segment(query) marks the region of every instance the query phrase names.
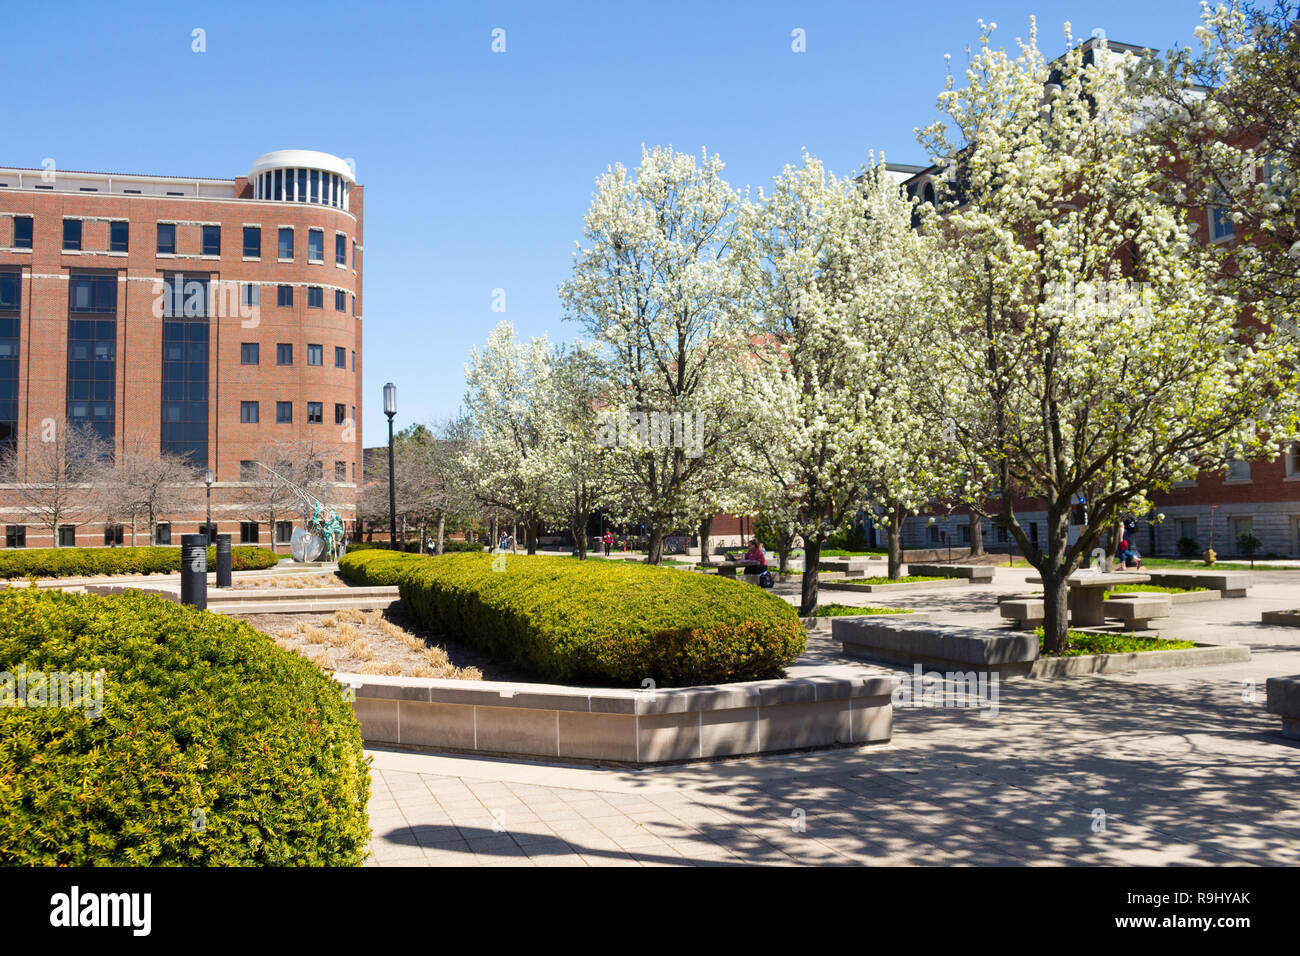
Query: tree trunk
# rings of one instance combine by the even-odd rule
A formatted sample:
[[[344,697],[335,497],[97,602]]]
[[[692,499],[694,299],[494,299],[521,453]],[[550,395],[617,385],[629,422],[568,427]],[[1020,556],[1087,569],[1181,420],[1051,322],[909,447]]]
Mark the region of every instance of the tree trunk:
[[[497,549],[499,543],[498,528],[498,522],[496,516],[494,515],[490,517],[489,526],[489,550],[494,551]]]
[[[589,516],[574,514],[571,521],[571,531],[574,540],[574,544],[578,551],[580,560],[586,560],[588,552],[588,537],[586,531]]]
[[[445,512],[438,512],[436,551],[436,555],[442,555],[445,550],[445,531],[446,517]]]
[[[1046,652],[1058,654],[1065,649],[1068,636],[1068,584],[1065,568],[1058,565],[1049,567],[1046,571],[1040,572],[1044,589],[1044,640]]]
[[[656,521],[649,530],[648,556],[645,563],[655,565],[662,564],[664,540],[664,534]]]
[[[805,568],[801,577],[801,597],[799,615],[803,617],[814,616],[817,607],[819,587],[818,574],[818,565],[822,542],[808,537],[805,541]]]
[[[793,535],[787,531],[779,532],[778,539],[779,557],[778,564],[778,568],[780,572],[784,573],[789,571],[789,559]]]
[[[890,579],[899,579],[902,575],[901,570],[903,561],[902,544],[902,534],[904,510],[901,506],[892,505],[887,509],[888,531],[888,575]]]
[[[136,519],[133,515],[131,523],[131,543],[132,547],[135,547],[137,543],[136,536]]]
[[[983,534],[982,518],[971,511],[970,516],[970,554],[972,557],[982,555],[985,553]]]
[[[527,555],[536,555],[538,546],[538,541],[540,526],[540,521],[536,517],[532,517],[525,520],[525,532],[527,540]]]
[[[700,553],[700,565],[712,565],[709,546],[709,538],[713,517],[705,517],[701,522],[699,531]]]

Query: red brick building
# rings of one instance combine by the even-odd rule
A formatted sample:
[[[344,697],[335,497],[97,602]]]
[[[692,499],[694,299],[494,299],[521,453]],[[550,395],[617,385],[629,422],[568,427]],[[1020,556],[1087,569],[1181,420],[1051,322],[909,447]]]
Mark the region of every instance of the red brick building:
[[[267,528],[246,501],[268,444],[310,443],[325,496],[347,521],[353,520],[361,462],[363,192],[346,161],[325,153],[284,149],[260,156],[247,175],[219,179],[0,167],[0,443],[15,450],[17,471],[0,483],[0,517],[8,546],[50,546],[52,535],[21,506],[18,484],[29,475],[33,444],[61,422],[92,427],[119,455],[130,442],[187,457],[199,476],[211,470],[212,523],[237,542],[284,543],[299,515]],[[102,545],[115,534],[102,518],[83,513],[75,526],[60,526],[60,544]],[[159,518],[159,541],[179,542],[179,534],[200,531],[206,518],[201,493],[197,508]]]

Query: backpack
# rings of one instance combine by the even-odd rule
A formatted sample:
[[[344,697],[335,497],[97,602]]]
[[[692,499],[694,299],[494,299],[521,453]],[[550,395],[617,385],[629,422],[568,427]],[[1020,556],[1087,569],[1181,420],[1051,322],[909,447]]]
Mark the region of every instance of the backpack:
[[[758,585],[763,588],[770,588],[774,586],[774,580],[770,571],[764,571],[759,576],[758,581]]]

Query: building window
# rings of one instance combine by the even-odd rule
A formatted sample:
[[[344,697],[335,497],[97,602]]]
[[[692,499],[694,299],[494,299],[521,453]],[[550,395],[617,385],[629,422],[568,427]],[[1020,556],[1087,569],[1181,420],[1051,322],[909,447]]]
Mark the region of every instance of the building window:
[[[1232,516],[1228,520],[1230,539],[1230,547],[1235,551],[1239,549],[1239,539],[1244,535],[1253,534],[1253,516]]]
[[[321,366],[323,362],[323,346],[320,344],[308,344],[307,349],[307,362],[309,366]]]
[[[219,530],[219,523],[214,523],[210,524],[198,524],[197,533],[205,536],[210,544],[215,543]]]
[[[334,350],[334,363],[336,368],[346,369],[347,359],[347,350],[343,347],[336,346]]]
[[[26,528],[22,525],[6,525],[5,534],[5,546],[8,548],[22,548],[26,546],[25,536]]]
[[[323,289],[320,287],[308,287],[307,292],[307,306],[311,309],[318,309],[322,308],[323,302]]]
[[[154,542],[158,545],[169,545],[171,542],[171,527],[170,523],[160,523],[155,526]]]
[[[29,217],[14,217],[14,230],[13,247],[17,249],[31,249],[33,240],[33,219]]]
[[[212,225],[204,225],[202,228],[202,254],[205,256],[220,256],[221,236],[221,230],[220,226]]]
[[[63,524],[58,526],[58,546],[63,547],[76,547],[75,525],[67,524]]]
[[[260,348],[259,343],[254,342],[250,343],[246,342],[241,344],[241,364],[246,365],[258,365],[260,358]]]
[[[341,290],[335,290],[335,310],[338,312],[345,312],[347,307],[346,300],[346,293]]]
[[[187,458],[192,467],[203,469],[208,463],[209,324],[206,317],[198,319],[192,317],[163,322],[163,352],[161,446],[163,451]]]
[[[318,263],[323,262],[323,231],[318,229],[309,229],[309,239],[308,258],[309,262]]]
[[[277,521],[275,524],[275,542],[281,544],[289,543],[292,538],[293,525],[291,521]]]
[[[1177,520],[1178,540],[1186,539],[1191,541],[1195,545],[1198,539],[1198,534],[1197,519],[1193,518],[1180,518]]]
[[[346,462],[342,461],[335,461],[335,482],[345,482],[347,473]]]
[[[210,278],[206,275],[186,275],[182,273],[167,273],[163,280],[166,291],[162,312],[164,318],[209,318],[209,306]]]
[[[109,224],[110,240],[110,252],[129,252],[129,223],[124,221],[114,221]]]
[[[63,251],[79,251],[82,247],[82,221],[78,219],[64,219],[63,224]]]
[[[1234,235],[1234,227],[1230,209],[1224,206],[1210,206],[1208,214],[1211,241],[1217,241],[1229,238]]]
[[[278,343],[276,347],[277,351],[277,365],[284,366],[291,366],[293,363],[293,347],[291,343]]]
[[[346,406],[342,403],[335,403],[334,410],[335,425],[343,425],[346,421]]]
[[[1233,459],[1228,463],[1226,481],[1249,481],[1251,478],[1250,462],[1237,459]]]
[[[1285,469],[1285,474],[1287,478],[1296,477],[1300,477],[1300,442],[1296,442],[1291,444],[1284,453]]]
[[[305,475],[310,480],[321,480],[323,473],[323,465],[321,461],[317,460],[310,460],[306,463],[305,470]]]
[[[346,266],[347,260],[347,243],[346,236],[342,234],[336,234],[336,264],[342,266]]]
[[[170,223],[158,223],[157,228],[157,253],[170,255],[175,253],[175,225]]]
[[[241,423],[259,423],[259,401],[241,401],[241,415],[240,419]]]
[[[352,243],[352,268],[354,272],[357,270],[358,263],[357,256],[357,245],[355,239]]]
[[[307,402],[307,422],[310,424],[319,424],[323,423],[323,403],[319,402]]]
[[[259,537],[259,526],[257,522],[252,522],[246,521],[240,523],[240,540],[242,544],[254,544],[258,543]]]
[[[260,258],[261,252],[261,231],[260,227],[243,227],[243,256],[247,258]]]
[[[286,285],[279,285],[277,288],[277,305],[280,307],[292,307],[293,303],[293,287]]]
[[[241,305],[247,308],[256,308],[260,306],[260,286],[255,283],[240,283],[241,295]]]
[[[276,406],[276,419],[277,423],[292,423],[292,402],[277,401]]]
[[[69,301],[67,387],[67,418],[75,426],[92,428],[106,441],[111,443],[115,435],[116,321],[117,276],[113,273],[73,274],[69,280]]]
[[[122,546],[123,542],[123,526],[120,524],[110,524],[105,526],[104,533],[104,546]]]
[[[292,259],[294,255],[294,232],[292,228],[280,228],[278,234],[278,257],[281,259]]]
[[[256,481],[258,477],[259,468],[256,460],[240,460],[240,481],[247,482]]]
[[[21,285],[21,275],[18,271],[0,272],[0,449],[11,451],[16,448],[18,418]]]
[[[355,372],[355,350],[352,350],[351,355],[351,370]]]

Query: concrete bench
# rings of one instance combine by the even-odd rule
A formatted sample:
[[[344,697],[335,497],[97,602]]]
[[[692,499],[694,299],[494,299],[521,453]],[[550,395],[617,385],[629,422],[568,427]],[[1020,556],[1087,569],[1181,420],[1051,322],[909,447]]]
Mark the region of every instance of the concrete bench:
[[[900,621],[896,615],[869,617],[833,618],[832,638],[840,642],[846,656],[908,665],[919,663],[934,664],[963,669],[973,668],[998,673],[1005,678],[1028,675],[1039,652],[1038,637],[1032,633],[1022,633],[925,622]]]
[[[1043,624],[1045,615],[1043,599],[1014,599],[999,602],[999,611],[1002,617],[1014,621],[1016,627],[1020,629],[1029,629]]]
[[[1152,570],[1143,572],[1148,574],[1152,583],[1163,586],[1190,588],[1201,587],[1221,592],[1222,598],[1243,598],[1247,596],[1247,589],[1253,585],[1253,574],[1246,571],[1184,571]]]
[[[872,567],[873,560],[878,566],[883,557],[853,556],[845,556],[843,557],[830,557],[820,558],[818,562],[818,572],[843,572],[847,574],[862,574]]]
[[[1137,594],[1105,600],[1103,605],[1105,617],[1119,619],[1127,631],[1147,630],[1151,619],[1168,617],[1171,612],[1171,602],[1167,594],[1154,594]]]
[[[1282,734],[1288,738],[1300,740],[1300,674],[1286,677],[1269,678],[1266,682],[1266,709],[1268,713],[1282,717]]]
[[[995,567],[991,565],[926,564],[908,564],[908,575],[947,577],[968,579],[973,583],[991,583],[994,578]]]

